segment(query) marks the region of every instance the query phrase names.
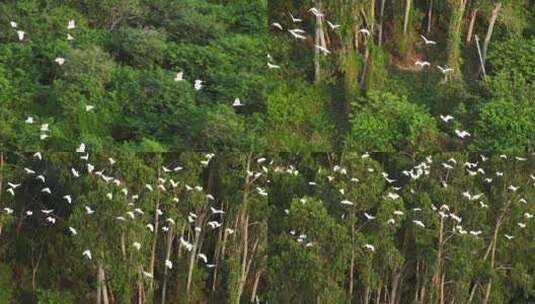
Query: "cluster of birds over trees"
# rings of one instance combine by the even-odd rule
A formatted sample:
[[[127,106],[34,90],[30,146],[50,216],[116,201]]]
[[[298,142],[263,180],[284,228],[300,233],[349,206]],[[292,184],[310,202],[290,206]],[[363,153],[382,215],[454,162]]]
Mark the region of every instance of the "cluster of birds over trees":
[[[480,160],[473,162],[466,161],[464,164],[458,163],[456,159],[452,157],[446,161],[440,163],[440,169],[447,175],[458,166],[462,167],[467,175],[472,178],[479,178],[486,184],[490,186],[499,179],[505,179],[503,171],[487,172],[481,167],[481,163],[488,161],[489,157],[480,154]],[[481,237],[484,232],[482,228],[463,226],[463,217],[450,207],[447,202],[437,205],[431,204],[430,209],[441,221],[452,220],[452,234],[461,237],[465,235],[473,237]],[[367,168],[369,174],[378,173],[390,189],[383,195],[381,199],[395,201],[403,198],[401,192],[404,188],[400,179],[392,178],[390,173],[384,172],[377,173],[371,166]],[[411,181],[422,179],[430,176],[433,163],[433,157],[429,156],[412,168],[394,174],[400,176],[404,176]],[[360,182],[362,177],[358,176],[349,176],[349,169],[339,165],[334,165],[326,179],[325,183],[334,186],[337,180],[347,179],[355,186]],[[517,194],[513,200],[508,201],[507,206],[517,204],[516,208],[526,208],[522,213],[522,220],[516,222],[516,226],[521,230],[525,229],[534,216],[527,210],[529,206],[528,199]],[[485,201],[484,193],[472,193],[469,188],[457,194],[460,198],[465,200],[467,204],[475,201],[480,208],[488,210],[490,205]],[[420,229],[427,229],[426,219],[422,218],[424,206],[412,208],[408,217],[413,225]],[[294,228],[288,232],[296,241],[308,248],[319,244],[314,240],[309,240],[306,232],[297,232]],[[515,195],[523,187],[535,187],[535,175],[529,174],[531,184],[521,185],[509,184],[505,190]],[[394,225],[399,221],[407,218],[407,211],[399,210],[394,210],[390,218],[385,221],[389,225]],[[348,198],[342,198],[339,203],[345,210],[342,219],[352,212],[352,208],[357,206],[358,202],[352,201]],[[274,167],[274,172],[296,176],[300,174],[292,165],[286,168]],[[369,222],[378,221],[377,216],[370,211],[363,211],[360,216],[363,222]],[[502,153],[499,157],[505,160],[520,162],[527,162],[528,158],[516,156],[512,157]],[[375,252],[375,244],[365,243],[362,247],[371,252]],[[514,232],[503,233],[504,239],[511,240],[515,238]],[[315,181],[308,181],[309,186],[318,187],[321,182]],[[347,194],[348,189],[341,188],[336,190],[343,196]],[[298,200],[303,204],[307,203],[309,197],[303,197]],[[449,187],[448,183],[442,179],[441,184],[445,189]],[[415,194],[418,190],[411,187],[408,192]],[[370,155],[366,152],[361,157],[366,160]],[[284,209],[285,214],[290,215],[290,209]]]
[[[18,40],[22,42],[28,39],[27,33],[24,31],[19,29],[19,24],[14,21],[10,21],[11,28],[15,29],[17,34]],[[70,34],[76,29],[76,20],[69,20],[67,25],[67,29],[69,32],[66,37],[66,41],[71,41],[75,40],[74,36]],[[49,130],[49,124],[42,124],[40,130],[40,140],[45,140],[50,137]],[[194,80],[193,88],[197,91],[202,90],[205,86],[205,81],[198,79]],[[232,107],[237,108],[245,106],[242,102],[239,97],[236,97],[232,103]],[[178,83],[186,80],[184,77],[184,72],[181,71],[176,74],[174,81]],[[57,65],[62,66],[66,63],[66,57],[57,57],[53,60]],[[95,106],[88,104],[84,106],[86,112],[91,112],[95,110]],[[34,124],[35,120],[32,116],[28,116],[25,121],[26,124]]]
[[[298,26],[305,20],[295,17],[290,11],[288,14],[295,28],[287,29],[288,33],[297,40],[307,40],[306,31]],[[445,65],[443,66],[437,65],[437,67],[444,76],[444,81],[447,81],[451,76],[454,71],[454,69]],[[472,135],[468,131],[455,129],[455,135],[462,140],[471,136]],[[308,12],[317,18],[325,18],[325,14],[315,7],[311,7]],[[313,46],[326,56],[332,53],[326,46],[320,44],[316,44]],[[373,35],[368,28],[362,28],[357,32],[367,40]],[[417,60],[414,64],[421,69],[432,66],[430,62],[423,60]],[[279,65],[274,64],[272,56],[268,53],[267,58],[268,60],[267,65],[269,69],[280,69]],[[437,42],[429,39],[423,35],[420,35],[423,41],[425,46],[435,46]],[[342,26],[325,19],[329,27],[333,31],[337,30]],[[273,22],[270,26],[284,32],[284,28],[280,22]],[[448,115],[440,115],[441,120],[446,123],[455,118],[451,115],[447,114]]]

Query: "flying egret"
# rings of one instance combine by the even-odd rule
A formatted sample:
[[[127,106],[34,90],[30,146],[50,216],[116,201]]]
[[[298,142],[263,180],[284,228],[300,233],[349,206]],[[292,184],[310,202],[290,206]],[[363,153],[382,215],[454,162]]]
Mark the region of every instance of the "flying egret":
[[[468,136],[470,136],[472,135],[468,132],[464,130],[462,131],[461,131],[457,129],[455,129],[455,132],[458,137],[462,139],[463,139]]]
[[[413,223],[423,228],[425,228],[425,226],[423,222],[419,220],[413,220]]]
[[[440,119],[445,122],[447,123],[448,122],[453,119],[454,119],[454,117],[450,115],[440,115]]]
[[[91,253],[89,249],[86,250],[81,254],[90,260],[92,259],[92,257]]]
[[[173,263],[168,259],[165,260],[165,265],[168,269],[172,269],[173,267]]]
[[[25,121],[26,124],[33,124],[34,122],[34,121],[33,117],[30,116],[29,115]]]
[[[424,41],[426,46],[427,45],[436,45],[437,43],[435,41],[427,39],[425,36],[421,35],[420,36]]]
[[[205,81],[199,80],[197,79],[196,81],[195,79],[194,88],[196,91],[200,91],[203,87],[203,82]]]
[[[364,247],[365,248],[373,252],[375,252],[375,247],[373,245],[369,244],[365,244]]]
[[[331,29],[332,30],[334,30],[340,27],[340,25],[338,24],[334,24],[327,20],[327,23]]]
[[[175,79],[174,80],[175,82],[179,82],[184,81],[183,74],[185,73],[181,72],[178,72],[176,75]]]
[[[25,32],[20,30],[18,31],[17,32],[17,33],[19,41],[22,41],[23,40],[25,36]]]
[[[12,28],[17,28],[18,26],[18,24],[16,22],[12,21],[11,20],[10,25]]]
[[[77,232],[75,228],[71,227],[69,227],[69,231],[70,231],[72,235],[77,235]]]
[[[75,24],[75,20],[70,20],[68,23],[67,29],[72,30],[70,29],[75,29],[76,25]]]
[[[239,98],[235,98],[235,99],[232,105],[234,107],[239,107],[244,106],[243,102],[242,104]]]
[[[290,13],[289,14],[291,18],[292,22],[297,23],[299,23],[303,21],[302,19],[296,18]]]
[[[55,59],[55,61],[57,64],[61,66],[65,63],[65,59],[61,57],[59,57]]]
[[[275,22],[271,24],[272,26],[277,28],[282,31],[283,29],[282,25],[280,24],[281,23]]]

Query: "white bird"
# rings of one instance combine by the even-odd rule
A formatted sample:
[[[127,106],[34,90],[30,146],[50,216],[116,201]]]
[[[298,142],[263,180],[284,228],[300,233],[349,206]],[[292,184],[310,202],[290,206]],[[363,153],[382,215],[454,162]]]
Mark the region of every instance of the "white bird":
[[[19,41],[22,41],[24,39],[25,33],[25,32],[20,30],[18,31],[17,32],[17,33]]]
[[[133,246],[136,250],[140,250],[141,248],[141,243],[140,243],[136,241],[137,242],[133,242]]]
[[[150,279],[153,279],[153,274],[150,273],[145,271],[142,271],[142,274]]]
[[[425,36],[421,35],[420,36],[424,41],[426,46],[427,45],[435,45],[438,44],[434,41],[427,39]]]
[[[503,235],[509,240],[511,240],[515,237],[514,236],[506,234]]]
[[[526,224],[524,223],[519,223],[521,222],[517,223],[517,225],[521,228],[525,228],[526,226]]]
[[[76,169],[72,168],[71,167],[71,171],[74,177],[77,178],[80,176],[78,171]]]
[[[70,20],[68,23],[67,29],[72,30],[70,29],[75,29],[76,25],[75,24],[75,20]]]
[[[154,232],[154,226],[150,223],[145,226],[152,232]]]
[[[425,226],[423,222],[418,220],[413,220],[413,223],[423,228],[425,228]]]
[[[42,212],[42,213],[47,215],[52,213],[54,210],[55,209],[44,209],[40,211]]]
[[[182,236],[180,239],[181,245],[185,247],[187,249],[185,250],[191,251],[193,247],[193,245],[185,240],[184,240]]]
[[[96,212],[89,207],[90,206],[85,206],[86,214],[90,215],[94,213]]]
[[[395,193],[389,192],[387,195],[387,197],[393,200],[397,200],[400,196],[399,195]]]
[[[534,217],[534,215],[527,212],[525,214],[524,212],[524,216],[526,219],[530,219]]]
[[[77,232],[75,228],[71,227],[69,227],[69,231],[70,231],[72,235],[77,235]]]
[[[109,157],[111,158],[108,158],[109,163],[111,164],[109,165],[114,165],[116,162],[113,158]]]
[[[354,205],[354,203],[348,200],[342,200],[340,203],[340,204],[345,205]]]
[[[198,91],[202,89],[203,87],[203,82],[205,81],[199,80],[195,80],[194,87],[195,90]]]
[[[306,37],[303,35],[297,32],[295,31],[297,30],[289,30],[290,34],[295,38],[297,39],[306,40]]]
[[[269,62],[267,62],[267,65],[269,69],[280,69],[280,66],[278,65],[272,64]]]
[[[56,219],[50,216],[45,218],[46,221],[52,223],[50,224],[55,224],[56,220]]]
[[[391,219],[387,220],[387,224],[395,224],[395,220],[393,218],[389,218]]]
[[[41,140],[44,140],[50,136],[46,134],[41,134],[40,137]]]
[[[338,24],[334,24],[327,20],[327,23],[332,30],[334,30],[340,27],[340,25]]]
[[[201,253],[200,253],[198,254],[198,258],[199,258],[204,261],[205,265],[208,261],[207,256],[205,254]]]
[[[423,61],[417,60],[415,63],[415,65],[420,66],[418,67],[423,68],[427,66],[431,66],[431,63],[427,61]]]
[[[463,139],[468,136],[470,136],[472,135],[468,132],[464,130],[462,131],[461,131],[457,129],[455,129],[455,132],[458,137],[462,139]]]
[[[440,115],[440,119],[443,121],[447,123],[450,120],[454,119],[454,117],[450,115]]]
[[[168,269],[172,269],[173,267],[173,263],[168,259],[165,260],[165,265]]]
[[[26,124],[33,124],[34,122],[34,121],[33,117],[30,116],[29,115],[25,121]]]
[[[206,224],[211,227],[213,229],[214,229],[218,228],[222,226],[222,223],[220,223],[216,221],[211,221]]]
[[[90,105],[86,105],[85,107],[85,111],[87,112],[92,111],[95,107],[96,106]]]
[[[22,184],[18,183],[20,184],[15,184],[10,182],[6,183],[8,184],[8,186],[12,188],[13,189],[19,188],[18,187]]]
[[[26,216],[30,216],[33,215],[33,211],[29,210],[28,210],[25,212]]]
[[[11,20],[10,25],[12,28],[17,28],[18,26],[18,24],[16,22],[12,21]]]
[[[180,82],[184,80],[183,75],[185,74],[182,72],[178,72],[176,75],[175,79],[173,80],[176,82]]]
[[[92,259],[92,257],[91,253],[89,249],[86,250],[81,254],[86,257],[90,260]]]
[[[39,152],[37,152],[33,154],[33,157],[38,158],[36,159],[42,160],[42,154]]]
[[[516,187],[512,185],[509,185],[507,189],[512,191],[515,192],[520,188],[518,186]]]
[[[243,102],[242,104],[239,98],[235,98],[235,99],[232,105],[234,107],[239,107],[244,106]]]
[[[11,188],[7,188],[9,189],[5,190],[13,196],[15,196],[14,190]]]
[[[395,215],[401,216],[404,215],[404,212],[403,212],[399,210],[396,210],[392,213]]]
[[[60,57],[59,57],[55,59],[55,62],[59,65],[61,66],[62,65],[65,63],[65,59]]]
[[[369,220],[374,220],[376,217],[369,214],[365,212],[364,213],[365,217]]]
[[[331,54],[331,52],[326,48],[320,45],[315,45],[315,49],[316,48],[322,52],[326,55]]]
[[[363,28],[359,30],[359,33],[361,33],[365,35],[367,37],[369,37],[371,34],[368,29],[364,28]]]
[[[476,236],[478,236],[483,232],[480,230],[476,231],[471,231],[469,232],[470,234]]]
[[[222,214],[226,213],[221,209],[221,210],[216,209],[212,207],[210,207],[210,208],[212,212],[212,214]]]
[[[375,252],[375,247],[373,245],[369,244],[365,244],[364,247],[365,248],[373,252]]]
[[[7,213],[5,214],[11,214],[15,211],[12,209],[7,207],[5,209],[4,207],[4,211]]]
[[[71,34],[67,34],[67,40],[70,41],[74,40],[74,38]]]
[[[271,24],[272,26],[277,28],[281,30],[282,32],[283,28],[282,25],[280,23],[276,22],[275,22]]]
[[[41,191],[41,192],[45,192],[49,194],[51,194],[51,192],[50,188],[46,187],[47,188],[43,188]]]
[[[299,23],[303,21],[302,19],[296,18],[290,13],[289,14],[292,20],[292,22],[297,23]]]
[[[320,12],[317,8],[313,7],[309,9],[308,12],[312,13],[314,16],[319,17],[320,17],[320,18],[325,16],[324,14]]]
[[[226,227],[225,232],[229,234],[229,235],[234,234],[235,231],[233,229],[227,228]]]
[[[439,66],[436,67],[441,71],[442,74],[447,74],[452,72],[455,70],[452,68],[450,68],[446,66],[445,67]]]
[[[40,129],[41,132],[45,132],[49,131],[49,124],[47,123],[45,124],[41,124]]]

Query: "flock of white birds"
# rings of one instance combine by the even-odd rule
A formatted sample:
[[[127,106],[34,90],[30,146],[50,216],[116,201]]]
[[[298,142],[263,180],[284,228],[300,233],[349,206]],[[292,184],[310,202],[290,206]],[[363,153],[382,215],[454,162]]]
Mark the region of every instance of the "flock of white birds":
[[[441,164],[438,170],[445,170],[446,175],[457,166],[462,166],[466,174],[472,178],[480,178],[486,184],[490,184],[504,178],[504,172],[487,172],[481,167],[479,162],[467,162],[458,165],[456,158],[451,158]],[[430,209],[443,221],[449,219],[453,222],[452,229],[452,235],[462,236],[467,235],[474,237],[478,237],[484,233],[482,229],[473,227],[469,229],[463,226],[462,216],[455,213],[446,202],[439,206],[431,205]],[[433,158],[429,155],[426,159],[408,170],[403,170],[401,174],[412,180],[429,177],[433,163]],[[347,168],[335,164],[327,178],[327,183],[333,183],[341,179],[347,179],[356,185],[362,180],[356,176],[350,176]],[[389,177],[389,173],[381,172],[381,176],[392,189],[383,195],[383,199],[396,201],[402,197],[398,192],[404,187],[394,185],[399,184],[398,180]],[[477,201],[479,208],[489,209],[489,205],[485,201],[483,193],[471,194],[470,190],[466,190],[458,194],[468,202]],[[411,213],[408,218],[417,228],[426,229],[425,219],[418,216],[426,206],[412,208]],[[306,232],[299,233],[293,229],[288,232],[300,243],[307,247],[311,247],[319,243],[313,240],[309,240]],[[525,229],[534,215],[523,209],[522,214],[523,220],[516,223],[518,229]],[[386,222],[389,225],[393,225],[406,214],[401,210],[395,210]],[[523,197],[517,195],[513,198],[517,206],[512,206],[518,208],[528,208],[528,201]],[[274,171],[294,175],[300,174],[293,166],[288,168],[275,167]],[[358,204],[344,197],[339,203],[350,212],[352,207]],[[366,212],[362,212],[362,221],[371,222],[377,220],[377,216]],[[523,157],[512,157],[502,154],[501,159],[522,162],[529,161]],[[516,194],[520,186],[511,184],[506,187],[508,192]],[[367,243],[362,246],[371,252],[375,252],[375,245]],[[535,175],[530,174],[531,185],[526,183],[526,187],[535,187]],[[515,236],[511,232],[502,234],[506,240],[512,240]],[[490,158],[480,154],[481,162],[485,162]],[[346,195],[346,189],[340,188],[339,192],[342,196]],[[307,203],[307,196],[298,200],[303,204]],[[376,172],[374,168],[368,166],[367,171],[371,173]],[[316,182],[310,180],[309,185],[314,187],[318,186]],[[370,155],[366,152],[361,157],[366,160]],[[447,188],[448,184],[441,180],[442,187]],[[285,214],[290,214],[290,209],[284,209]],[[414,194],[417,190],[410,188],[410,192]],[[342,220],[347,215],[343,213]]]
[[[296,27],[291,29],[287,29],[291,36],[298,40],[307,40],[306,31],[298,27],[303,21],[303,19],[297,18],[291,13],[288,13],[292,22]],[[327,24],[332,31],[338,30],[341,26],[340,24],[336,24],[326,19],[325,18],[325,14],[313,6],[308,12],[318,18],[325,19]],[[437,67],[444,76],[446,82],[454,71],[454,69],[446,65],[444,66],[437,65]],[[472,135],[468,131],[455,129],[456,136],[462,140]],[[357,32],[367,40],[373,35],[368,28],[362,28]],[[269,69],[281,69],[279,65],[274,64],[272,56],[268,53],[267,58],[268,60],[267,65]],[[326,56],[332,53],[326,46],[316,44],[313,46]],[[422,69],[426,67],[430,67],[431,63],[427,61],[417,60],[414,64]],[[425,46],[433,46],[437,44],[436,41],[431,40],[420,34]],[[446,123],[455,118],[450,115],[440,115],[441,120]],[[281,31],[285,31],[280,22],[273,22],[271,26]]]
[[[11,28],[15,29],[17,34],[18,40],[22,42],[27,38],[27,34],[24,30],[19,30],[19,24],[14,21],[10,21]],[[40,139],[45,140],[50,137],[48,126],[48,124],[42,124],[41,128]],[[194,80],[193,88],[196,90],[194,91],[199,91],[203,89],[205,85],[205,81],[198,79]],[[184,72],[178,72],[173,80],[176,82],[181,82],[186,80],[184,77]],[[231,105],[235,108],[245,106],[245,104],[241,102],[240,98],[235,98]],[[76,20],[69,20],[67,26],[68,31],[72,31],[76,29]],[[67,60],[63,57],[58,57],[53,61],[60,66],[64,65]],[[30,124],[34,124],[35,120],[32,116],[28,116],[25,121],[25,123]],[[85,111],[88,112],[95,110],[95,105],[85,105]],[[68,33],[66,38],[69,42],[75,40],[74,36]]]
[[[81,154],[80,159],[85,161],[85,168],[76,168],[72,167],[69,173],[74,179],[78,179],[82,174],[87,174],[96,179],[102,179],[105,183],[116,186],[124,196],[130,198],[129,209],[115,217],[118,223],[129,221],[135,221],[147,211],[137,206],[135,201],[139,199],[139,194],[131,194],[127,186],[120,179],[106,174],[105,171],[116,164],[116,160],[108,157],[109,168],[98,170],[89,160],[89,154],[86,150],[86,145],[82,142],[76,152]],[[201,232],[205,223],[213,232],[224,225],[224,221],[211,220],[206,223],[199,219],[198,215],[191,210],[187,216],[189,224],[194,225],[194,231]],[[159,177],[157,185],[144,184],[144,191],[166,191],[177,187],[182,183],[171,178]],[[44,216],[44,221],[50,225],[54,225],[58,217],[53,209],[43,209],[39,210],[26,210],[22,216],[27,217],[36,216],[40,213]],[[44,185],[39,191],[45,194],[52,195],[53,191],[46,183],[47,178],[44,172],[40,173],[33,169],[25,167],[24,171],[27,176],[33,176]],[[183,234],[180,238],[180,246],[191,252],[194,247],[191,234],[188,238]],[[99,213],[98,206],[84,205],[86,216],[106,216]],[[206,218],[217,218],[222,220],[226,211],[210,206],[210,215]],[[16,196],[21,183],[9,182],[6,190],[12,197]],[[216,264],[209,263],[207,255],[199,250],[197,254],[198,259],[202,260],[207,268],[216,268]],[[76,203],[76,199],[72,194],[62,193],[62,198],[66,204],[71,205]],[[191,186],[183,183],[184,190],[203,193],[204,189],[199,185]],[[175,220],[171,217],[166,217],[164,226],[160,229],[165,233],[169,231],[169,225],[175,225]],[[168,174],[181,171],[184,167],[178,166],[171,168],[163,166],[161,172]],[[68,231],[74,237],[83,232],[84,227],[73,227],[69,226]],[[206,167],[215,155],[207,152],[201,162],[202,166]],[[90,247],[82,251],[82,256],[90,260],[94,259]],[[150,222],[144,226],[152,233],[157,233],[154,223]],[[227,235],[233,235],[236,230],[226,226],[223,231]],[[267,196],[267,191],[260,187],[255,187],[260,196]],[[140,250],[142,246],[141,241],[134,241],[132,245],[135,249]],[[32,157],[42,162],[43,157],[41,152],[36,152]],[[6,207],[2,211],[11,216],[14,212],[14,208]],[[173,262],[167,258],[164,263],[168,269],[173,269]],[[216,199],[210,194],[204,194],[209,203]],[[159,217],[164,217],[164,211],[159,208],[155,211]],[[112,191],[106,194],[106,199],[112,200],[114,195]],[[143,270],[145,277],[153,278],[153,274]],[[249,174],[258,178],[262,173],[258,172]],[[176,196],[172,199],[177,205],[180,200]],[[257,163],[262,163],[263,159],[258,159]]]
[[[148,212],[135,204],[140,194],[133,194],[120,179],[104,173],[117,163],[114,158],[108,158],[109,167],[98,170],[90,161],[86,146],[83,142],[76,151],[85,162],[84,166],[77,168],[72,167],[69,173],[76,180],[85,173],[95,179],[102,179],[105,183],[116,186],[120,193],[131,200],[125,213],[113,215],[119,224],[127,221],[144,220],[137,218]],[[480,165],[490,158],[480,154],[480,161],[459,164],[455,158],[451,158],[433,167],[433,157],[429,156],[416,165],[399,173],[409,180],[417,180],[429,177],[432,168],[447,174],[457,166],[462,166],[465,174],[471,178],[478,178],[490,185],[500,179],[505,179],[504,172],[486,172]],[[462,216],[458,214],[446,203],[441,203],[439,207],[432,204],[429,208],[443,221],[449,220],[453,222],[452,235],[478,237],[484,233],[482,229],[475,227],[464,227]],[[266,176],[270,173],[297,176],[301,173],[293,166],[276,166],[273,161],[267,162],[266,158],[262,157],[255,160],[259,167],[258,171],[247,171],[247,175],[255,182],[260,176]],[[200,232],[205,225],[213,231],[224,226],[223,218],[226,211],[210,205],[208,217],[218,218],[222,221],[199,219],[198,215],[192,211],[187,212],[188,223],[194,226],[194,231]],[[369,165],[367,169],[368,174],[380,174],[388,188],[382,196],[384,200],[399,200],[401,196],[402,182],[394,178],[388,172],[378,172]],[[162,166],[163,177],[159,177],[156,185],[146,184],[143,191],[167,191],[182,184],[165,175],[183,170],[181,166],[170,168]],[[326,185],[341,180],[348,180],[350,185],[359,183],[364,176],[351,176],[346,167],[336,165],[331,168],[326,180]],[[514,208],[528,207],[528,200],[519,194],[522,187],[535,187],[535,177],[532,173],[526,185],[508,185],[506,191],[513,194]],[[458,194],[461,200],[465,199],[467,204],[476,201],[479,208],[490,208],[482,193],[472,193],[469,188]],[[42,209],[40,210],[26,210],[22,216],[27,217],[42,215],[46,224],[55,225],[57,217],[54,209]],[[418,215],[427,207],[422,205],[421,207],[413,207],[406,219],[420,229],[427,229],[426,219]],[[31,168],[24,168],[25,175],[32,176],[42,184],[41,193],[51,195],[53,190],[46,184],[47,178],[44,172],[38,172]],[[313,247],[319,243],[309,239],[305,231],[298,233],[293,229],[287,232],[306,247]],[[217,200],[210,194],[205,194],[202,185],[191,186],[183,183],[185,191],[195,191],[203,194],[209,204]],[[398,221],[402,221],[406,211],[396,209],[387,221],[387,225],[394,225]],[[522,209],[523,220],[517,222],[518,229],[525,229],[534,215]],[[193,248],[192,235],[180,237],[180,246],[190,252]],[[351,212],[352,208],[358,204],[345,197],[339,202],[344,211]],[[84,205],[85,213],[88,217],[99,216],[99,206]],[[9,181],[6,192],[15,197],[21,183]],[[362,221],[367,222],[378,221],[377,216],[368,210],[362,213]],[[62,192],[62,198],[67,205],[76,204],[76,198],[71,194]],[[199,250],[197,256],[210,269],[218,265],[209,263],[207,255]],[[501,158],[513,162],[526,162],[528,158],[508,156],[502,153]],[[73,238],[84,232],[84,227],[67,227]],[[169,231],[169,226],[175,224],[173,217],[167,217],[161,230],[165,233]],[[206,153],[201,163],[205,168],[216,154]],[[253,190],[263,197],[268,197],[267,188],[257,187]],[[155,229],[156,223],[149,222],[143,225],[153,234],[158,233]],[[93,259],[91,248],[86,248],[81,255],[89,260]],[[224,234],[233,235],[236,227],[225,226]],[[362,248],[375,253],[375,245],[367,243]],[[502,234],[506,240],[511,240],[516,236],[511,232]],[[143,245],[140,241],[134,241],[132,246],[139,251]],[[166,259],[164,263],[168,269],[173,269],[173,261]],[[6,207],[2,210],[9,215],[14,213],[14,208]],[[308,181],[310,187],[317,187],[322,181]],[[38,151],[32,156],[42,162],[42,154]],[[159,217],[165,217],[164,211],[159,208],[155,210]],[[370,155],[366,153],[360,156],[363,162],[369,159]],[[342,188],[337,191],[344,197],[348,191]],[[108,201],[113,199],[113,191],[106,194]],[[142,271],[146,277],[153,278],[153,273]],[[299,200],[302,204],[307,204],[308,198],[304,197]],[[173,203],[180,203],[179,197],[173,197]],[[448,184],[442,179],[442,187],[447,188]],[[284,208],[285,213],[289,215],[291,211]],[[410,192],[414,194],[417,191],[411,188]],[[269,177],[266,183],[271,183]]]

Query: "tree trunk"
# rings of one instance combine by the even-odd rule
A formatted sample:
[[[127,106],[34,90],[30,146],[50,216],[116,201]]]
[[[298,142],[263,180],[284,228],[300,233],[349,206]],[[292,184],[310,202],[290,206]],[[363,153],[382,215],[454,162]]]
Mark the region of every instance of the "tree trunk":
[[[250,301],[250,303],[254,303],[254,301],[257,295],[258,286],[260,281],[260,279],[264,271],[264,269],[260,269],[262,270],[257,271],[255,275],[255,278],[252,290]]]
[[[494,269],[495,263],[495,257],[497,245],[498,237],[499,230],[502,222],[503,217],[503,213],[498,219],[494,233],[492,242],[491,257],[490,265],[491,269]],[[486,288],[484,298],[482,302],[482,304],[487,304],[489,300],[492,284],[492,279],[489,279],[489,281]]]
[[[385,4],[386,0],[381,0],[380,11],[379,28],[378,39],[378,43],[379,47],[381,47],[383,42],[383,32],[384,18],[384,14]]]
[[[198,242],[200,238],[200,233],[199,231],[195,231],[195,240],[193,244],[193,247],[190,254],[190,260],[189,264],[187,281],[186,290],[186,291],[189,296],[189,293],[191,285],[192,276],[195,264],[196,264],[197,248]]]
[[[472,10],[470,14],[470,21],[467,34],[466,41],[468,43],[470,43],[472,39],[473,34],[476,21],[479,8],[476,8]]]
[[[437,254],[437,262],[435,274],[433,276],[432,281],[437,298],[440,299],[441,290],[440,285],[441,281],[442,263],[443,241],[444,218],[440,216],[439,233],[438,247]],[[442,304],[442,301],[439,302]]]
[[[495,6],[492,12],[492,14],[489,23],[483,46],[483,60],[484,64],[486,63],[488,47],[493,33],[495,23],[497,19],[500,9],[501,11],[502,3],[500,2],[495,5]]]
[[[0,151],[0,205],[2,202],[3,184],[3,176],[4,158],[4,153]],[[0,237],[2,234],[2,230],[3,226],[2,217],[0,217]]]
[[[171,227],[168,232],[167,246],[165,260],[169,260],[171,256],[171,252],[172,246],[174,239],[174,232],[173,227]],[[166,293],[168,277],[168,269],[166,265],[164,268],[164,277],[162,287],[161,304],[165,304],[166,298]]]
[[[353,299],[354,281],[354,277],[355,257],[355,243],[354,245],[355,239],[355,223],[353,217],[352,219],[352,223],[351,230],[352,234],[351,255],[350,269],[349,278],[349,298],[347,302],[352,303]],[[352,217],[354,216],[353,214]]]
[[[103,279],[101,275],[101,265],[99,262],[97,269],[97,289],[96,302],[97,304],[101,304],[102,302],[102,287]]]
[[[123,230],[121,233],[120,243],[121,245],[121,252],[123,259],[126,259],[126,245],[125,234]]]
[[[448,48],[448,66],[455,70],[450,74],[459,80],[462,77],[461,68],[461,29],[463,18],[464,13],[467,2],[467,0],[449,0],[452,11],[450,19],[449,29]],[[446,80],[450,77],[447,77]]]
[[[403,31],[404,35],[407,35],[408,30],[409,20],[411,8],[412,0],[406,0],[406,4],[405,11],[404,20]]]
[[[398,292],[399,282],[402,275],[402,272],[400,271],[393,274],[392,279],[392,288],[390,292],[390,304],[395,304],[398,297]]]
[[[429,4],[427,18],[427,33],[429,34],[431,32],[432,20],[433,4],[433,0],[429,0]]]
[[[154,268],[156,256],[156,248],[158,239],[159,221],[159,215],[158,211],[160,202],[159,192],[158,195],[156,202],[154,220],[154,226],[153,239],[151,251],[150,266],[149,271],[153,276],[154,274]],[[151,285],[152,287],[152,282]]]

